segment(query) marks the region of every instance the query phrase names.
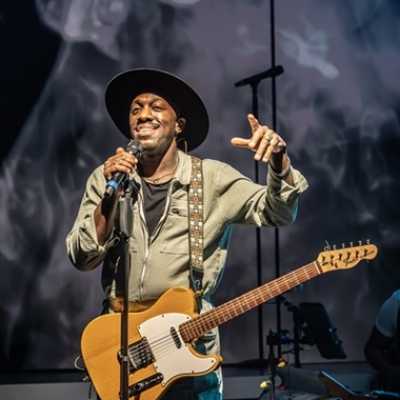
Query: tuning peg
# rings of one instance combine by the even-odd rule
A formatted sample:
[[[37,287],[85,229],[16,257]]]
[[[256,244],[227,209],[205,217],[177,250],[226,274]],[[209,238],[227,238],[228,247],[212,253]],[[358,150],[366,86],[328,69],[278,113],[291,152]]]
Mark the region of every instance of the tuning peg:
[[[346,247],[345,243],[342,243],[342,249],[344,249]]]
[[[331,246],[327,240],[325,240],[325,245],[324,250],[326,251],[331,250]]]
[[[369,245],[370,243],[370,239],[366,239],[366,244]]]
[[[336,245],[332,245],[332,249],[335,250],[336,250]]]
[[[352,241],[349,243],[350,247],[353,247],[353,241]]]

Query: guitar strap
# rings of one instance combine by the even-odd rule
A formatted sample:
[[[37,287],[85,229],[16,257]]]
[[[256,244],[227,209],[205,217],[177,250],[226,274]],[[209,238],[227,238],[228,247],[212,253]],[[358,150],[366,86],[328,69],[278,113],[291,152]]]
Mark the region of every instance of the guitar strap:
[[[192,289],[196,295],[199,311],[200,311],[202,291],[203,291],[203,245],[204,241],[203,228],[203,181],[202,160],[191,155],[191,162],[192,166],[191,171],[191,177],[188,196],[188,212],[189,234],[190,271],[190,281]]]

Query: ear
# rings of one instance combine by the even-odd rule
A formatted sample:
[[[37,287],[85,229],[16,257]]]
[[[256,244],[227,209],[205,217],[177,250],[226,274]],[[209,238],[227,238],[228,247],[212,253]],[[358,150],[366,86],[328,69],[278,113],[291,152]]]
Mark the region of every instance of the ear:
[[[176,120],[175,129],[176,134],[178,135],[182,133],[185,127],[186,123],[186,119],[182,117],[181,117]]]

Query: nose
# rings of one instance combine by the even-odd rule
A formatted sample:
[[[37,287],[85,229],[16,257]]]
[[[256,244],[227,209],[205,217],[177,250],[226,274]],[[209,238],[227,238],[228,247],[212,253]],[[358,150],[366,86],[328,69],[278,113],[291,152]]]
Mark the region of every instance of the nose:
[[[142,122],[143,121],[145,121],[153,119],[150,107],[148,106],[144,106],[141,110],[141,111],[138,117],[138,120]]]

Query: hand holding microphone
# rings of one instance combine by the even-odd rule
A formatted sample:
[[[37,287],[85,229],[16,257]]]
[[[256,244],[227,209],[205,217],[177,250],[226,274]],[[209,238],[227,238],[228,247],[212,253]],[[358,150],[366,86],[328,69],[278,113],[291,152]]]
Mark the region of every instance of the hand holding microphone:
[[[136,169],[139,160],[142,154],[142,149],[139,143],[133,140],[131,140],[125,149],[121,148],[121,147],[117,149],[115,154],[109,158],[107,160],[104,164],[103,174],[107,181],[106,185],[105,196],[110,197],[123,187],[130,174]]]

